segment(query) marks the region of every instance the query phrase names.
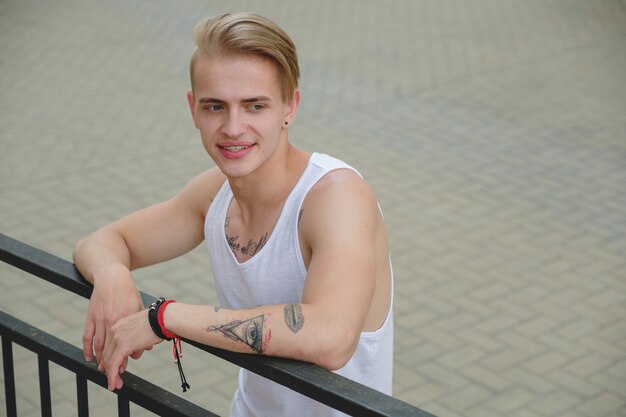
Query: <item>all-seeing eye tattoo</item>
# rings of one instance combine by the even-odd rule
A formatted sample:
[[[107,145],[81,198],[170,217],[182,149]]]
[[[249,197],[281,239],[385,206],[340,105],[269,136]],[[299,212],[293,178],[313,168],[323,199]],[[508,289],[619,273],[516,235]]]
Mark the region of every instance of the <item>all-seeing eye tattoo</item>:
[[[247,320],[236,320],[220,326],[211,326],[207,328],[207,332],[217,332],[221,333],[226,337],[234,341],[242,342],[259,354],[263,353],[264,346],[263,335],[263,331],[264,315],[260,315]]]
[[[302,308],[300,304],[292,304],[284,306],[284,318],[285,322],[289,328],[294,334],[298,332],[303,326],[304,322],[304,317],[302,312]]]

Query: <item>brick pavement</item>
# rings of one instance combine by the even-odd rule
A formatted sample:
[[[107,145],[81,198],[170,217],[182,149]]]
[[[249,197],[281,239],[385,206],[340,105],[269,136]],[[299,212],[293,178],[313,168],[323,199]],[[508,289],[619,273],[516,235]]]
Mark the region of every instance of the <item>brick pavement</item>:
[[[171,196],[192,176],[209,166],[187,113],[185,97],[191,28],[200,17],[230,10],[251,10],[267,15],[286,28],[298,45],[303,71],[303,103],[291,136],[302,148],[332,153],[358,166],[375,188],[389,224],[396,277],[396,329],[394,395],[441,416],[626,416],[626,180],[626,6],[624,2],[571,0],[504,2],[490,0],[434,2],[422,1],[267,2],[236,0],[227,6],[194,1],[27,2],[0,1],[0,231],[69,259],[73,243],[93,229],[135,209]],[[78,345],[87,303],[3,265],[0,269],[0,301],[2,309]],[[156,294],[167,294],[189,302],[215,302],[207,259],[201,247],[184,258],[136,273],[141,288]],[[234,366],[193,351],[186,355],[186,370],[193,387],[185,397],[224,415],[236,383]],[[177,393],[178,387],[167,349],[157,349],[131,365],[132,371]],[[20,416],[37,415],[38,395],[31,390],[37,362],[28,352],[16,348]],[[75,402],[72,376],[52,366],[53,396],[56,415],[71,415]],[[94,388],[89,392],[93,416],[112,414],[111,396]]]

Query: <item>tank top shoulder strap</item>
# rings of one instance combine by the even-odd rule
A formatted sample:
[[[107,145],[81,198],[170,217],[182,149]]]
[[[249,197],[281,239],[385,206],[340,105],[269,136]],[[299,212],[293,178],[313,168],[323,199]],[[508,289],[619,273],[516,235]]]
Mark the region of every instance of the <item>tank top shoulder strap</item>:
[[[293,190],[294,197],[299,201],[298,205],[300,205],[312,187],[324,176],[330,172],[337,169],[350,169],[360,176],[362,175],[354,168],[348,164],[340,160],[326,154],[317,153],[313,153],[310,158],[307,168],[301,179]]]

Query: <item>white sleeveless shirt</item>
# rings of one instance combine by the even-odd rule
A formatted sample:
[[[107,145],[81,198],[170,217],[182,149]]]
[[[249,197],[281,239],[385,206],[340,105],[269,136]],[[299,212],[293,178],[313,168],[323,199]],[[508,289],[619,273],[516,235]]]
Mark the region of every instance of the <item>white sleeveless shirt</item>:
[[[208,210],[205,223],[205,237],[211,261],[219,302],[222,307],[232,309],[252,308],[262,305],[301,303],[307,273],[299,244],[298,219],[302,204],[310,189],[327,173],[336,169],[350,169],[358,173],[355,169],[343,162],[327,155],[313,153],[303,174],[287,198],[275,227],[266,243],[259,252],[244,262],[238,262],[228,244],[224,229],[228,209],[233,197],[228,181],[224,183]],[[283,386],[241,368],[239,376],[239,387],[235,393],[231,408],[231,417],[287,416],[336,417],[346,415]],[[392,287],[391,303],[387,317],[381,327],[373,332],[362,332],[356,351],[346,365],[335,372],[391,396],[393,360],[393,320],[392,315],[393,291]]]

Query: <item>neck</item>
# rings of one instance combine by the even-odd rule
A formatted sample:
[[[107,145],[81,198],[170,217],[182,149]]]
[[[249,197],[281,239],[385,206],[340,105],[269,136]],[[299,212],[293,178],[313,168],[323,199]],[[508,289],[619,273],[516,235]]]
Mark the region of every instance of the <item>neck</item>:
[[[287,142],[286,146],[276,151],[274,156],[252,174],[245,177],[228,179],[232,192],[244,218],[253,218],[256,213],[282,206],[287,197],[306,168],[310,154],[297,149]]]

